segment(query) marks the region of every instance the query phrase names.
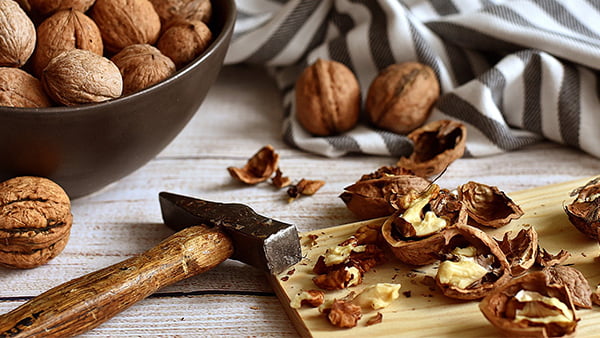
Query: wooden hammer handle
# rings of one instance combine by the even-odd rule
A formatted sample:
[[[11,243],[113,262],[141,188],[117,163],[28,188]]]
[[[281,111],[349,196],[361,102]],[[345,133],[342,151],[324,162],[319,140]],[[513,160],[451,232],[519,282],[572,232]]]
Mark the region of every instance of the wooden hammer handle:
[[[0,316],[0,337],[37,337],[45,336],[60,337],[73,336],[94,328],[110,318],[163,287],[205,271],[214,267],[230,257],[233,252],[233,246],[229,238],[219,230],[203,226],[194,226],[182,230],[168,238],[153,248],[140,255],[60,285],[38,296],[10,312]]]

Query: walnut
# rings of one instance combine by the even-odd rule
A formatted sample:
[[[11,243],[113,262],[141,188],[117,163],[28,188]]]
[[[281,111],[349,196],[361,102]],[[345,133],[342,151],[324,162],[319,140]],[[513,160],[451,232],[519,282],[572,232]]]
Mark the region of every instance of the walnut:
[[[208,24],[212,15],[212,5],[210,0],[150,0],[158,14],[163,24],[175,19],[197,20]]]
[[[535,264],[538,251],[538,236],[533,226],[529,226],[529,227],[522,229],[514,236],[512,236],[513,232],[509,231],[505,233],[502,240],[496,240],[498,243],[500,248],[505,254],[510,266],[512,276],[518,276],[524,273],[528,270]]]
[[[397,210],[404,210],[411,201],[415,195],[410,192],[421,192],[431,183],[424,178],[414,175],[411,171],[398,167],[382,167],[375,172],[362,176],[360,180],[353,184],[344,188],[344,192],[339,196],[343,201],[348,209],[356,216],[360,219],[368,219],[389,216]]]
[[[598,177],[571,192],[571,197],[576,196],[575,200],[564,207],[564,209],[571,223],[581,232],[590,239],[599,240],[598,232],[600,228],[600,177]]]
[[[350,69],[343,64],[335,61],[319,59],[305,69],[297,80],[295,86],[296,117],[301,126],[310,133],[320,136],[327,136],[341,133],[350,130],[357,124],[361,105],[361,98],[360,87],[357,79]]]
[[[439,120],[427,124],[411,132],[407,137],[414,142],[413,152],[407,157],[401,157],[396,165],[412,170],[417,176],[428,177],[441,173],[454,161],[463,156],[466,144],[466,127],[461,123],[455,121],[445,120]]]
[[[291,201],[301,196],[301,195],[310,196],[316,193],[319,189],[325,185],[325,181],[321,180],[315,180],[301,179],[297,184],[289,186],[287,193],[288,197],[289,197],[288,201]]]
[[[91,12],[91,16],[100,29],[104,44],[107,51],[114,53],[129,45],[136,44],[154,44],[157,40],[159,36],[161,27],[160,19],[153,6],[148,0],[96,0]]]
[[[520,206],[504,193],[494,186],[490,186],[480,183],[471,181],[458,187],[458,194],[459,198],[466,207],[467,212],[469,216],[468,223],[474,226],[484,226],[498,228],[508,224],[511,220],[520,218],[524,213]]]
[[[41,76],[43,70],[47,65],[51,59],[65,51],[77,48],[91,51],[99,55],[103,55],[103,46],[101,34],[97,26],[94,21],[82,12],[71,9],[59,11],[43,21],[39,26],[37,32],[37,46],[33,56],[33,64],[34,72],[37,76]]]
[[[162,81],[169,77],[175,72],[176,68],[171,59],[164,55],[156,47],[146,44],[134,44],[124,48],[110,59],[120,70],[123,80],[123,95],[127,95],[144,89]]]
[[[18,68],[8,67],[0,67],[0,106],[19,107],[30,107],[34,108],[41,107],[48,107],[53,105],[43,89],[40,81],[28,73]]]
[[[72,222],[72,217],[69,198],[63,189],[51,180],[42,177],[22,176],[10,179],[0,183],[0,266],[12,268],[34,268],[47,262],[58,255],[64,248],[68,241]]]
[[[479,304],[479,308],[488,321],[502,333],[507,336],[552,337],[562,337],[573,336],[575,331],[578,320],[570,293],[564,285],[550,283],[543,272],[533,272],[515,279],[504,285],[499,287],[486,296]]]
[[[416,62],[406,62],[398,64],[392,64],[379,73],[370,85],[365,104],[365,109],[372,124],[377,127],[401,134],[406,134],[421,126],[429,116],[431,109],[439,96],[440,88],[438,80],[434,72],[429,66]]]
[[[109,60],[90,51],[77,49],[73,49],[62,53],[51,60],[43,72],[42,79],[42,83],[49,96],[57,102],[69,106],[87,103],[100,102],[119,97],[122,92],[122,78],[118,68]]]
[[[473,300],[482,298],[493,290],[509,281],[512,277],[509,264],[503,252],[492,238],[480,229],[469,226],[458,226],[443,232],[445,244],[439,256],[441,260],[435,279],[437,285],[445,296],[457,299]]]
[[[362,316],[361,310],[360,306],[355,305],[348,301],[342,300],[334,300],[334,301],[330,308],[323,312],[327,315],[327,318],[331,324],[337,327],[344,328],[351,328],[356,326],[359,320]]]
[[[28,60],[34,51],[36,40],[36,33],[34,24],[17,2],[10,0],[0,0],[0,66],[19,67],[23,66]]]
[[[161,35],[157,43],[158,49],[165,55],[172,59],[178,69],[182,68],[204,52],[208,47],[212,40],[212,33],[209,27],[201,21],[195,20],[182,20],[172,24]]]
[[[63,10],[70,9],[75,10],[81,12],[85,12],[94,4],[95,0],[28,0],[29,6],[34,13],[43,17],[46,17],[58,11]]]
[[[324,292],[320,290],[304,290],[299,293],[295,295],[295,297],[291,300],[290,305],[291,308],[299,308],[305,305],[312,307],[318,307],[324,303]]]
[[[232,177],[246,184],[256,184],[267,180],[275,172],[278,167],[279,160],[279,156],[271,145],[266,145],[253,155],[242,168],[232,167],[226,168]]]
[[[569,290],[573,300],[573,304],[578,308],[592,309],[592,290],[585,276],[578,270],[572,267],[568,266],[555,265],[543,269],[542,272],[546,274],[547,279],[549,283],[554,283],[563,285]]]
[[[339,268],[330,271],[325,274],[321,274],[316,276],[312,279],[314,284],[318,287],[325,290],[333,290],[344,289],[353,286],[358,285],[362,283],[362,274],[360,270],[356,267],[350,266],[343,266]]]

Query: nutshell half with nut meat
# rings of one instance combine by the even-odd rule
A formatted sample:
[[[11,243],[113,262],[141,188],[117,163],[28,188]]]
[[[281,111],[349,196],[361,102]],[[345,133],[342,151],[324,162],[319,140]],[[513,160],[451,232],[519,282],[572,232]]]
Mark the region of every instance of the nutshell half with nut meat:
[[[47,178],[28,176],[20,176],[0,183],[0,266],[23,269],[36,267],[44,264],[61,253],[68,241],[72,222],[71,206],[69,198],[63,189],[57,184]]]

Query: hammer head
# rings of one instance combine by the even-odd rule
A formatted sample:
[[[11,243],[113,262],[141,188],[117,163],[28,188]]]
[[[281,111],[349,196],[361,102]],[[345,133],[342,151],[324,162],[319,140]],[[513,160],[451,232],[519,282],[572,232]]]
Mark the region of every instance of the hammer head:
[[[203,225],[217,227],[227,234],[233,242],[234,252],[231,258],[235,259],[271,273],[278,274],[301,260],[301,251],[298,233],[295,226],[265,217],[258,214],[248,206],[241,204],[211,202],[199,199],[166,192],[159,192],[159,198],[163,220],[167,226],[177,231],[190,226]]]

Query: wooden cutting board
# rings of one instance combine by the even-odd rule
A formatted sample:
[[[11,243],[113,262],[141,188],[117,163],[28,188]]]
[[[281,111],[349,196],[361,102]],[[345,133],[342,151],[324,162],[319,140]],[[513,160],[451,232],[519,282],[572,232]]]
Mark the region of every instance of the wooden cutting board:
[[[328,228],[301,234],[303,260],[291,269],[271,278],[272,284],[290,318],[301,335],[316,337],[372,336],[417,337],[482,337],[499,336],[498,332],[480,312],[477,301],[460,301],[446,297],[429,282],[435,275],[434,265],[423,267],[408,266],[393,260],[366,273],[361,285],[333,292],[326,292],[325,298],[342,298],[352,291],[358,292],[367,286],[378,283],[401,283],[400,297],[384,309],[373,311],[363,311],[363,316],[356,327],[349,329],[342,329],[332,326],[316,308],[303,307],[295,310],[289,306],[291,299],[302,290],[316,289],[311,280],[314,275],[311,271],[318,257],[328,248],[335,246],[352,235],[358,227],[371,222],[383,223],[383,218]],[[512,229],[517,230],[527,224],[533,225],[538,233],[540,245],[554,255],[562,248],[572,254],[565,264],[571,264],[585,275],[593,290],[600,281],[599,243],[585,237],[571,225],[562,207],[574,200],[569,195],[572,190],[587,183],[590,179],[581,179],[507,194],[524,209],[526,215],[503,228],[487,231],[497,238],[501,238],[504,232]],[[578,315],[581,319],[577,328],[577,336],[597,336],[600,325],[600,310],[595,306],[592,310],[578,310]],[[383,313],[383,322],[367,327],[366,322],[378,313]],[[317,235],[316,245],[308,236]]]

